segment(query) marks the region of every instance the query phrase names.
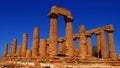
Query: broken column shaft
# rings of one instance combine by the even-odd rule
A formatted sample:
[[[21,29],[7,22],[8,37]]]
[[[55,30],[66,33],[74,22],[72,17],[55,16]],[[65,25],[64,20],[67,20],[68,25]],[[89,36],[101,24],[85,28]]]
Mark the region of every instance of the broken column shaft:
[[[39,28],[35,27],[37,28],[34,28],[33,38],[32,47],[32,57],[37,57],[39,54]]]
[[[28,43],[28,34],[24,33],[23,35],[22,44],[22,51],[21,49],[22,53],[21,51],[21,56],[24,57],[26,56],[26,52]]]
[[[8,43],[6,43],[5,46],[2,56],[5,57],[7,56],[8,52]]]
[[[22,46],[18,46],[18,52],[17,56],[20,57],[21,57],[22,50]]]
[[[40,48],[39,50],[40,54],[40,57],[44,57],[47,56],[47,49],[46,40],[44,39],[40,39],[40,45],[39,43]]]
[[[12,57],[15,56],[16,56],[16,51],[17,43],[17,39],[15,39],[13,40],[12,51]]]

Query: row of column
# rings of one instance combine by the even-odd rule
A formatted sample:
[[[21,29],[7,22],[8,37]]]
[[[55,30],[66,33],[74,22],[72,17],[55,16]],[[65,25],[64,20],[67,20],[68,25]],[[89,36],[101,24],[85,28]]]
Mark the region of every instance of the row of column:
[[[105,32],[101,30],[102,31],[99,31],[95,33],[96,35],[97,46],[97,50],[98,58],[104,58],[105,59],[109,57],[112,58],[113,60],[117,59],[116,52],[115,54],[114,40],[112,32],[114,31],[108,31],[108,43],[109,47],[108,45],[109,49],[109,56],[108,56],[107,52],[106,41]],[[79,51],[78,56],[81,58],[87,58],[92,57],[92,45],[91,38],[92,34],[87,34],[86,36],[85,32],[85,28],[82,24],[79,29],[80,30],[79,33],[79,49],[78,53]],[[69,47],[65,44],[67,40],[66,38],[66,41],[61,43],[60,44],[60,54],[66,55],[67,53],[66,54],[67,50],[67,47]],[[74,53],[73,53],[74,55],[76,54]]]
[[[9,56],[12,57],[16,56],[21,57],[25,57],[29,58],[30,57],[37,58],[38,56],[42,56],[42,57],[46,56],[47,52],[47,48],[46,43],[47,41],[44,39],[39,40],[39,28],[35,27],[37,28],[34,28],[33,39],[32,46],[31,50],[27,50],[28,42],[28,34],[26,33],[23,34],[22,45],[23,46],[18,46],[18,52],[16,52],[17,48],[16,50],[17,44],[17,39],[14,39],[12,44],[11,45],[10,52]],[[5,48],[3,52],[3,57],[7,56],[8,54],[8,45],[6,42],[5,47]]]
[[[50,42],[49,46],[50,44],[49,49],[50,49],[49,52],[49,56],[54,57],[52,56],[57,56],[58,54],[58,27],[57,23],[58,25],[57,19],[59,15],[54,13],[50,13],[48,16],[50,17]],[[64,17],[66,24],[66,54],[69,58],[70,57],[74,56],[74,43],[72,33],[73,35],[72,30],[72,16],[67,17],[69,16],[65,16],[65,19]]]
[[[91,38],[91,34],[89,34],[85,35],[85,30],[84,26],[80,26],[80,27],[79,31],[80,29],[79,33],[80,37],[79,40],[79,55],[81,58],[92,57],[92,47]],[[104,58],[108,58],[107,49],[106,44],[106,40],[105,33],[102,29],[101,31],[95,33],[96,35],[97,40],[96,38],[97,42],[97,52],[99,59],[100,57]],[[114,31],[108,31],[108,43],[109,47],[108,45],[109,49],[109,57],[113,59],[117,59],[116,52],[115,54],[114,40],[112,32]],[[87,37],[87,43],[86,40],[86,35]]]
[[[47,47],[47,41],[44,39],[39,40],[39,29],[37,28],[34,29],[33,39],[33,43],[32,48],[31,50],[27,50],[28,40],[28,34],[24,33],[23,35],[22,46],[18,46],[18,51],[17,56],[22,57],[32,57],[30,56],[35,57],[39,56],[43,57],[47,56],[48,52],[49,54],[49,56],[56,56],[58,55],[58,51],[57,46],[59,45],[56,45],[56,50],[55,47],[51,47],[54,45],[52,44],[48,46],[50,47]],[[91,34],[87,34],[86,36],[85,32],[85,28],[82,24],[82,26],[80,26],[79,31],[80,29],[79,34],[80,38],[79,39],[79,56],[82,58],[92,57],[92,47],[91,38]],[[69,31],[67,32],[66,33],[66,41],[62,43],[60,43],[60,53],[64,55],[66,55],[70,57],[74,56],[75,49],[74,46],[73,38],[72,35],[71,37],[72,33],[73,32]],[[101,31],[94,33],[96,34],[97,46],[97,50],[98,56],[100,59],[100,57],[104,58],[108,58],[107,50],[106,45],[106,41],[105,32],[101,30]],[[112,32],[114,31],[108,31],[108,40],[109,50],[109,54],[110,58],[115,59],[116,59],[117,56],[116,56],[114,44],[114,40]],[[12,45],[11,43],[10,54],[11,57],[16,56],[16,49],[17,43],[17,39],[14,39]],[[3,52],[3,57],[7,56],[8,52],[8,43],[6,43],[5,46],[5,48]],[[70,23],[71,22],[67,23],[70,24],[67,26],[71,26],[71,27],[66,27],[66,30],[73,30],[71,29],[72,27]],[[50,49],[49,50],[49,51],[46,50]],[[86,37],[87,35],[87,39]],[[52,41],[54,40],[50,40]],[[53,43],[55,42],[51,42]],[[51,48],[51,52],[50,50]],[[53,49],[53,53],[52,51]]]
[[[107,58],[108,58],[107,50],[106,45],[106,41],[105,32],[103,31],[98,32],[100,33],[96,33],[97,43],[97,49],[98,57]],[[109,50],[108,48],[109,52],[109,57],[113,59],[116,59],[117,57],[115,50],[114,44],[114,40],[112,32],[114,31],[108,31],[108,46]]]

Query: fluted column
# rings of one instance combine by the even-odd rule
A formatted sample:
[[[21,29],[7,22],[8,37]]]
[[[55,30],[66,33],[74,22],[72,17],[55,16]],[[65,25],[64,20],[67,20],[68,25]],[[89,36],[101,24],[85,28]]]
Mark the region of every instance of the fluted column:
[[[79,40],[79,56],[82,58],[86,58],[87,54],[87,50],[86,41],[85,29],[84,25],[81,25],[79,28],[79,37],[80,35]]]
[[[2,56],[2,57],[6,57],[8,53],[8,43],[6,43],[5,46]]]
[[[106,45],[106,41],[105,32],[103,31],[101,31],[101,37],[100,35],[101,39],[101,50],[102,58],[108,58]]]
[[[115,51],[114,42],[114,38],[112,32],[113,31],[108,31],[108,42],[109,48],[110,58],[115,59],[117,59],[117,56]]]
[[[65,17],[66,27],[66,50],[67,48],[66,54],[69,58],[70,57],[74,56],[74,48],[75,50],[73,38],[72,25],[72,21],[73,21],[72,17]]]
[[[50,18],[50,38],[49,51],[49,56],[53,57],[51,56],[57,56],[58,54],[58,45],[57,41],[58,37],[58,25],[57,21],[58,15],[54,13],[49,13],[48,15]]]
[[[38,56],[39,54],[39,28],[35,27],[37,28],[34,28],[33,38],[32,47],[32,57],[34,57],[34,58]]]
[[[18,57],[21,57],[22,50],[22,46],[18,46]],[[26,52],[26,51],[25,50],[25,52]]]
[[[17,43],[17,39],[15,39],[13,40],[12,51],[12,56],[16,56],[16,51]]]
[[[98,58],[101,58],[101,38],[100,40],[101,36],[100,38],[100,32],[96,32],[95,35],[96,33],[96,37],[97,49],[97,54]]]
[[[23,34],[22,45],[21,56],[24,57],[26,56],[26,52],[28,44],[28,34],[26,33]]]
[[[44,57],[47,56],[47,49],[46,40],[44,39],[40,39],[40,45],[39,43],[40,48],[39,50],[40,54],[40,57]]]
[[[91,35],[89,35],[91,34],[87,35],[87,51],[88,57],[92,57],[92,44],[91,39]]]

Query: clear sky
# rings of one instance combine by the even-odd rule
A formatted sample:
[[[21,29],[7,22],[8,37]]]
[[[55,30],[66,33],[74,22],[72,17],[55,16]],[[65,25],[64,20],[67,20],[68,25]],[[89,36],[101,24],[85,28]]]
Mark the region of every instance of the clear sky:
[[[10,45],[13,40],[13,38],[17,38],[18,39],[18,43],[16,44],[21,45],[22,43],[22,37],[23,33],[28,33],[29,41],[28,45],[28,49],[30,49],[32,44],[32,36],[34,27],[39,27],[40,31],[40,38],[45,38],[45,39],[49,37],[50,24],[50,20],[47,16],[47,15],[50,11],[51,7],[54,5],[62,7],[67,9],[70,10],[74,19],[73,24],[73,32],[74,34],[78,33],[79,24],[80,25],[85,24],[86,30],[90,30],[98,27],[105,26],[109,24],[113,24],[115,28],[114,36],[115,40],[115,46],[117,53],[120,53],[120,0],[0,0],[0,56],[1,56],[4,46],[5,43],[8,42],[10,48]],[[58,28],[59,34],[58,32],[59,37],[63,37],[65,34],[65,24],[64,20],[62,16],[60,16],[58,20]],[[94,36],[92,41],[94,46],[95,45],[96,45],[95,37]],[[78,44],[75,45],[78,46]]]

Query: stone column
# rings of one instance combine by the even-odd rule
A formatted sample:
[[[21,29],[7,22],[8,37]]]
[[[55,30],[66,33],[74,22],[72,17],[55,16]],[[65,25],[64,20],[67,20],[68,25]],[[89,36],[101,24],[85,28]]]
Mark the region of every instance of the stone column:
[[[33,38],[32,47],[32,57],[34,58],[38,56],[39,54],[39,28],[35,27],[37,28],[34,28]]]
[[[108,42],[109,48],[110,58],[115,59],[117,59],[117,56],[115,51],[114,42],[114,38],[112,32],[113,31],[108,31]]]
[[[92,57],[92,45],[91,38],[91,34],[87,35],[87,51],[88,57]]]
[[[106,58],[104,59],[108,58],[106,45],[106,41],[105,32],[103,31],[101,31],[101,37],[100,35],[101,39],[101,50],[102,58]]]
[[[95,35],[96,33],[96,37],[97,49],[98,58],[101,58],[101,44],[100,37],[101,39],[100,34],[100,32],[96,32]]]
[[[5,46],[2,56],[2,57],[6,57],[8,53],[8,43],[6,43]]]
[[[40,49],[39,48],[40,53],[40,57],[44,57],[47,56],[47,49],[46,40],[44,39],[40,39],[40,45],[39,43]]]
[[[73,38],[72,27],[72,21],[73,21],[72,17],[65,17],[66,27],[66,50],[67,48],[66,52],[66,56],[71,57],[75,56],[74,55],[74,48],[75,50]]]
[[[26,53],[26,58],[30,58],[32,55],[32,51],[31,50],[27,50]]]
[[[28,34],[26,33],[23,34],[22,45],[21,56],[24,57],[26,56],[26,52],[28,44]]]
[[[21,57],[22,47],[23,46],[18,46],[18,57]],[[25,52],[26,52],[26,51],[25,50]]]
[[[17,41],[16,37],[13,41],[12,50],[12,56],[16,56],[16,49],[17,45]]]
[[[84,57],[85,59],[87,55],[87,51],[86,40],[85,29],[84,25],[81,25],[79,28],[79,37],[80,35],[79,40],[79,56],[84,59]]]
[[[58,36],[58,25],[57,21],[58,15],[54,13],[49,13],[48,15],[50,18],[50,38],[49,51],[49,56],[51,57],[59,55],[58,54],[58,42],[57,44]]]

